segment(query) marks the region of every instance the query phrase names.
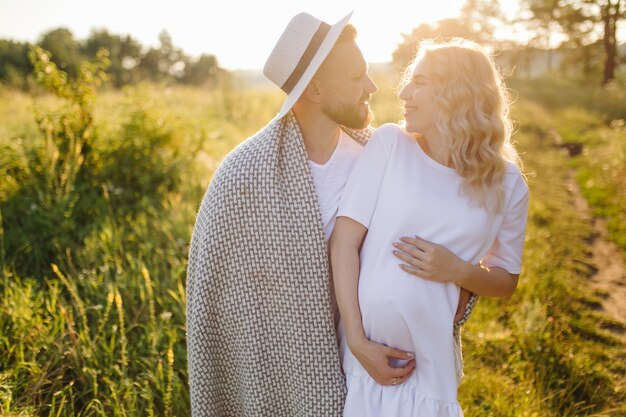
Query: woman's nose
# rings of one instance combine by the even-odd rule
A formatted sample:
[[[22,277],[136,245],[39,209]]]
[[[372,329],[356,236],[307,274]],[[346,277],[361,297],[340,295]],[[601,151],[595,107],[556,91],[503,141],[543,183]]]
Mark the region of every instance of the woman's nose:
[[[408,100],[410,97],[410,93],[408,92],[409,88],[409,86],[407,85],[403,87],[398,96],[400,99],[404,100]]]

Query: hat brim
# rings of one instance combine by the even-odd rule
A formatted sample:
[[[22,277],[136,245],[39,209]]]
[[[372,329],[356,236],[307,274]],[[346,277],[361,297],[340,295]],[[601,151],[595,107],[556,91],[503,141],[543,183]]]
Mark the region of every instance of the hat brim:
[[[287,96],[280,110],[274,119],[280,119],[286,115],[301,96],[304,90],[311,80],[332,49],[343,29],[345,27],[353,13],[351,12],[333,25],[332,25],[306,70],[301,77],[292,90]]]

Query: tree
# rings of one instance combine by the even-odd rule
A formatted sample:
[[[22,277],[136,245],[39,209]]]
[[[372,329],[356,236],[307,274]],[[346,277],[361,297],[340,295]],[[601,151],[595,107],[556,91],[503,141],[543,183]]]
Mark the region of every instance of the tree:
[[[603,44],[606,56],[605,59],[604,72],[602,84],[605,85],[609,82],[614,79],[618,59],[617,52],[617,27],[619,20],[626,16],[626,11],[623,3],[619,0],[606,0],[597,2],[600,8],[604,30]]]
[[[141,45],[134,39],[128,35],[124,37],[115,34],[111,34],[105,29],[93,30],[90,35],[81,48],[83,54],[91,58],[96,56],[98,50],[103,48],[109,51],[110,66],[108,70],[109,76],[115,87],[120,87],[134,81],[133,72],[141,57]]]
[[[214,81],[217,77],[220,69],[216,57],[213,55],[209,55],[203,54],[196,62],[187,62],[185,68],[184,75],[182,81],[188,84],[199,85],[205,84],[209,81]]]
[[[99,50],[104,49],[108,50],[110,65],[107,70],[108,78],[116,88],[143,80],[162,82],[176,82],[197,85],[223,80],[225,71],[219,67],[215,55],[204,54],[197,59],[190,58],[182,49],[175,46],[170,35],[164,30],[159,35],[160,46],[144,50],[141,44],[130,36],[122,36],[110,33],[105,29],[93,30],[85,41],[76,41],[71,31],[64,28],[58,28],[44,33],[37,45],[49,53],[51,61],[71,80],[75,80],[80,74],[80,68],[86,61],[95,59]],[[25,89],[35,85],[32,81],[33,66],[28,58],[29,44],[0,39],[0,82]]]
[[[185,68],[186,56],[181,49],[174,47],[170,34],[164,30],[159,34],[160,48],[151,48],[142,56],[138,67],[142,73],[142,77],[157,81],[163,81],[169,78],[173,77],[179,81],[183,76]]]
[[[583,61],[583,71],[588,72],[590,68],[590,62],[585,59],[591,56],[588,46],[599,40],[596,33],[600,33],[604,52],[604,68],[602,78],[602,86],[614,79],[616,68],[619,62],[617,47],[617,26],[620,20],[626,18],[626,3],[622,0],[524,0],[524,3],[531,14],[531,21],[547,24],[558,25],[567,42],[573,45]],[[554,28],[548,27],[550,34],[554,32]]]
[[[410,35],[403,34],[403,42],[399,44],[393,54],[393,62],[403,68],[413,57],[420,41],[427,39],[440,40],[452,37],[461,37],[473,40],[485,46],[495,47],[494,33],[496,28],[504,22],[504,18],[501,12],[499,0],[466,0],[458,18],[451,18],[438,21],[433,25],[421,24],[412,31]]]
[[[8,40],[0,40],[0,81],[5,82],[11,85],[21,88],[25,87],[25,79],[28,73],[32,71],[33,67],[28,58],[28,51],[29,45],[25,43],[20,43]]]
[[[57,66],[65,71],[71,78],[75,78],[78,73],[78,69],[80,64],[83,59],[80,53],[79,43],[75,40],[71,31],[65,28],[58,28],[45,33],[41,38],[38,44],[42,48],[51,53],[51,59]]]
[[[494,38],[495,29],[504,23],[505,19],[501,11],[500,5],[498,0],[467,0],[461,10],[460,17],[461,22],[463,22],[465,26],[469,27],[475,40],[485,46],[489,45],[494,46],[495,41]]]
[[[444,19],[439,21],[433,26],[424,23],[413,29],[412,34],[402,34],[403,40],[392,53],[392,59],[395,64],[403,68],[412,60],[415,55],[419,42],[428,39],[444,39],[452,37],[462,37],[470,39],[477,38],[468,23],[459,19]]]

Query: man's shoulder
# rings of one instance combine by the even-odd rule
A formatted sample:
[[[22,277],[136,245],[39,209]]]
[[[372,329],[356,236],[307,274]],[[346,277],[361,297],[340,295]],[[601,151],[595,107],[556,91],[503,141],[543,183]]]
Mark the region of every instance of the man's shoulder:
[[[227,155],[222,163],[223,167],[229,167],[232,165],[238,165],[244,163],[249,163],[257,159],[261,159],[268,152],[269,152],[267,140],[272,134],[273,130],[273,123],[269,124],[243,141],[238,145]]]
[[[273,134],[275,126],[273,121],[235,147],[223,160],[215,173],[212,183],[245,179],[248,175],[248,173],[257,171],[263,167],[268,159],[272,158],[272,154],[270,139]]]

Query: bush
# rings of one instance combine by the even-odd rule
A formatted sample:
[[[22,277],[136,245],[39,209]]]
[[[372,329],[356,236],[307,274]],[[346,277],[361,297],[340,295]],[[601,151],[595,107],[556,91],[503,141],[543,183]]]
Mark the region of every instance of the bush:
[[[95,97],[95,89],[105,78],[105,70],[108,64],[106,53],[101,51],[96,62],[82,64],[77,80],[73,81],[50,60],[50,54],[38,47],[33,47],[29,55],[34,67],[37,81],[63,102],[60,110],[48,112],[37,109],[35,113],[40,139],[33,147],[23,149],[23,159],[21,164],[11,166],[7,173],[18,187],[0,203],[4,227],[6,259],[24,275],[40,275],[43,270],[47,271],[57,255],[76,247],[95,225],[101,211],[100,192],[95,182],[97,162],[92,153],[94,139],[97,135],[93,122],[93,104]]]

